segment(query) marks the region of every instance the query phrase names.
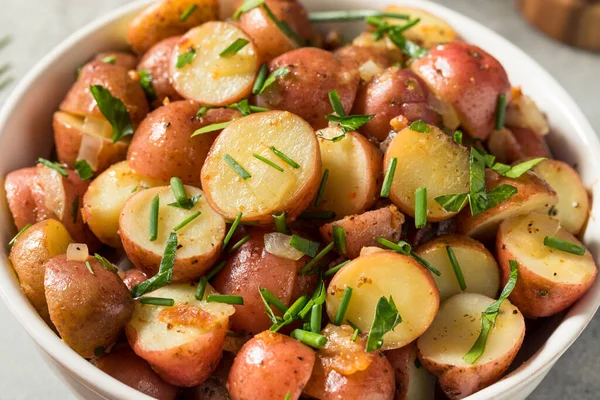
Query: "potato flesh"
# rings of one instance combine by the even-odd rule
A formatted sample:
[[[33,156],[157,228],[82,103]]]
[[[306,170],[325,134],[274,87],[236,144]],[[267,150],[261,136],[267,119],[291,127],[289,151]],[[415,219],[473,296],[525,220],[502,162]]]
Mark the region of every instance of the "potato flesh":
[[[545,246],[543,243],[546,236],[552,236],[571,243],[582,245],[575,237],[560,226],[558,221],[542,213],[532,213],[505,222],[502,228],[504,243],[519,263],[529,270],[553,282],[576,284],[588,281],[595,272],[596,267],[591,253],[586,252],[583,257]]]
[[[167,349],[176,347],[193,341],[199,337],[210,332],[215,325],[226,323],[228,317],[235,313],[233,306],[221,303],[209,303],[204,300],[207,295],[218,293],[208,284],[202,301],[195,299],[195,285],[185,284],[171,284],[144,295],[152,297],[169,298],[175,301],[174,307],[181,305],[188,305],[196,307],[209,314],[212,321],[197,321],[200,323],[193,325],[174,325],[171,329],[167,327],[168,323],[159,319],[159,314],[170,307],[143,304],[136,302],[133,315],[129,325],[135,329],[141,347],[148,351]]]
[[[453,41],[457,38],[457,34],[450,25],[443,20],[421,9],[391,5],[385,8],[384,12],[389,13],[408,14],[411,19],[420,18],[420,23],[403,32],[403,36],[410,40],[415,42],[428,49],[436,45]],[[385,21],[392,25],[402,25],[406,24],[406,20],[391,18],[387,18]]]
[[[450,218],[455,214],[444,210],[434,199],[439,196],[452,194],[467,193],[469,189],[469,156],[466,148],[456,144],[450,137],[437,128],[430,126],[430,133],[418,132],[407,128],[398,133],[389,146],[385,155],[384,166],[385,170],[394,157],[398,159],[395,173],[390,192],[390,199],[404,212],[414,217],[415,213],[414,197],[416,189],[426,186],[427,192],[428,220],[438,221]]]
[[[121,235],[126,235],[132,240],[146,250],[158,254],[162,254],[165,248],[167,240],[174,227],[198,211],[202,213],[183,228],[177,232],[178,242],[177,258],[183,259],[199,255],[211,253],[216,246],[221,243],[225,235],[225,220],[210,208],[201,190],[191,186],[185,186],[188,197],[200,196],[196,205],[189,210],[167,205],[176,201],[170,187],[164,186],[143,190],[129,200],[123,209],[119,226]],[[152,200],[157,194],[159,198],[158,240],[149,241],[149,219]]]
[[[327,290],[327,310],[330,320],[334,321],[344,290],[348,286],[354,290],[345,317],[364,332],[369,332],[375,313],[377,303],[383,295],[387,298],[392,297],[403,320],[394,330],[384,335],[383,350],[401,347],[411,342],[426,330],[433,319],[438,307],[439,299],[436,287],[428,272],[416,262],[413,258],[390,252],[381,251],[373,253],[367,256],[362,256],[352,261],[336,273]]]
[[[210,193],[212,200],[224,215],[232,219],[241,211],[246,219],[286,209],[314,178],[314,174],[319,172],[320,160],[318,145],[314,131],[306,122],[289,112],[273,111],[248,116],[237,120],[224,130],[214,143],[202,170],[202,184],[206,191]],[[227,153],[253,177],[244,180],[225,162],[224,157]],[[293,168],[281,160],[269,149],[273,146],[299,164],[301,168]],[[283,173],[254,157],[253,153],[259,154],[285,170]]]
[[[77,116],[69,113],[58,111],[56,114],[56,118],[62,123],[69,127],[71,127],[85,134],[96,136],[108,139],[112,138],[112,129],[108,121],[102,118],[90,116]]]
[[[525,95],[518,89],[513,89],[513,98],[506,108],[505,121],[508,126],[514,126],[531,129],[538,135],[547,135],[550,129],[547,120],[534,101],[529,96]]]
[[[452,297],[442,304],[434,321],[427,331],[418,339],[417,344],[420,354],[420,358],[430,360],[435,363],[460,367],[468,367],[473,366],[463,359],[477,339],[481,330],[481,313],[496,300],[483,295],[474,293],[464,293]],[[473,365],[480,365],[500,359],[512,350],[515,345],[521,341],[525,328],[523,316],[519,311],[508,299],[502,303],[495,325],[490,331],[483,354]]]
[[[435,397],[436,378],[431,374],[422,366],[418,367],[415,365],[417,358],[416,345],[415,347],[415,351],[412,352],[409,359],[408,368],[408,387],[407,387],[405,400],[433,400]]]
[[[225,105],[239,100],[249,94],[259,67],[258,58],[254,45],[242,30],[234,25],[229,23],[213,21],[192,29],[184,35],[176,47],[171,62],[171,74],[174,85],[177,91],[186,98],[208,105]],[[250,42],[235,54],[220,58],[220,54],[238,38],[249,40]],[[180,68],[176,66],[178,57],[191,49],[196,49],[196,55],[191,63]]]
[[[92,181],[84,197],[84,207],[87,224],[95,235],[103,242],[114,247],[120,247],[120,238],[118,234],[120,213],[125,203],[134,193],[148,188],[165,185],[165,182],[152,179],[142,176],[133,172],[126,161],[114,164]]]

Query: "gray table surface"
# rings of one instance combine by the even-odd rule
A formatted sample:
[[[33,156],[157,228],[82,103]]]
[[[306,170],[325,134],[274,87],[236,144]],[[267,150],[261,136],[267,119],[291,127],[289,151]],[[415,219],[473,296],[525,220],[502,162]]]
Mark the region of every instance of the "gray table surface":
[[[527,52],[557,78],[578,103],[592,123],[596,131],[600,133],[600,114],[598,98],[600,91],[600,56],[577,50],[552,41],[531,28],[517,15],[510,0],[434,0],[480,21],[516,44]],[[10,61],[12,67],[11,73],[17,81],[47,52],[71,33],[96,17],[129,1],[126,0],[95,0],[90,2],[79,0],[0,0],[0,37],[10,33],[14,42],[0,53],[0,65]],[[35,399],[57,400],[74,398],[67,389],[42,361],[34,344],[10,313],[4,304],[0,302],[0,383],[0,400]],[[597,316],[578,340],[559,361],[538,389],[531,395],[530,399],[600,399],[600,344],[600,317]],[[0,107],[14,85],[0,92]]]

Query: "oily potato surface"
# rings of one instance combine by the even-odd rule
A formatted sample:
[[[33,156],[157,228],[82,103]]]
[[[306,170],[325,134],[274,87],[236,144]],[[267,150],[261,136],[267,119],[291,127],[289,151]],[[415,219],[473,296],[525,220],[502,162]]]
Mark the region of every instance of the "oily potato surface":
[[[171,101],[183,100],[182,96],[174,89],[170,74],[170,68],[171,58],[173,51],[180,39],[180,36],[173,36],[160,41],[146,51],[138,63],[136,68],[138,72],[145,71],[151,76],[151,88],[153,89],[155,97],[151,103],[156,107],[162,105],[166,97]]]

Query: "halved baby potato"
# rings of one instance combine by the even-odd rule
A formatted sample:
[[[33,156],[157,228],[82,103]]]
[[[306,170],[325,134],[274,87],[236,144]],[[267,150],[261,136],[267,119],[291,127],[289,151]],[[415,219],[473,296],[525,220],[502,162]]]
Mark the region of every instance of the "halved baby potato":
[[[166,185],[166,182],[147,178],[132,171],[127,161],[122,161],[111,166],[91,182],[83,198],[83,219],[91,230],[101,242],[115,248],[121,248],[122,244],[119,234],[119,218],[125,202],[136,192],[153,187]]]
[[[508,126],[513,127],[517,127],[530,129],[536,134],[542,136],[547,135],[550,130],[548,122],[545,116],[539,109],[534,101],[528,96],[522,93],[521,88],[512,88],[512,100],[508,103],[505,116],[505,121]]]
[[[590,209],[590,201],[588,192],[584,186],[578,173],[569,165],[561,161],[548,159],[540,163],[534,167],[533,171],[548,183],[557,194],[558,200],[549,214],[560,221],[561,226],[573,235],[578,235],[588,220]]]
[[[384,8],[383,13],[405,14],[410,16],[410,19],[420,18],[419,23],[403,32],[403,36],[412,41],[427,49],[431,48],[437,45],[447,43],[457,39],[458,35],[448,23],[440,18],[424,10],[416,8],[391,5]],[[385,21],[392,25],[404,25],[408,21],[395,18],[387,18]]]
[[[420,246],[415,252],[431,263],[441,272],[440,276],[432,274],[439,290],[440,300],[442,302],[454,295],[462,292],[448,255],[447,246],[451,248],[455,255],[463,275],[466,286],[465,292],[482,294],[493,298],[497,296],[500,286],[500,270],[492,254],[479,242],[467,236],[456,235],[440,236]]]
[[[552,206],[556,204],[558,200],[557,195],[547,183],[532,172],[528,172],[516,179],[504,177],[489,169],[486,172],[486,187],[488,191],[503,184],[507,184],[517,188],[518,192],[508,199],[473,217],[469,208],[465,209],[457,218],[457,229],[459,233],[473,237],[480,240],[493,239],[501,222],[506,219],[536,211],[548,213]]]
[[[352,40],[352,46],[374,49],[374,50],[382,52],[386,54],[391,64],[400,63],[398,64],[404,63],[405,57],[402,51],[391,41],[387,35],[377,41],[372,32],[363,32]]]
[[[398,158],[389,196],[390,200],[403,212],[413,217],[415,216],[415,191],[419,188],[424,186],[427,190],[427,221],[434,222],[449,219],[457,213],[445,211],[434,199],[439,196],[453,194],[465,193],[469,191],[469,154],[466,148],[457,144],[447,135],[435,126],[427,125],[430,132],[420,132],[412,130],[408,127],[399,132],[389,145],[384,158],[384,168],[386,172],[393,158]]]
[[[433,400],[435,397],[436,378],[423,367],[419,363],[417,356],[417,350],[416,341],[401,348],[384,352],[386,357],[392,366],[394,371],[397,390],[396,388],[395,400]]]
[[[184,98],[196,101],[204,105],[221,106],[231,104],[249,96],[259,69],[259,58],[254,44],[244,31],[237,26],[228,22],[211,21],[192,29],[182,36],[174,49],[171,61],[171,77],[175,88]],[[236,53],[222,56],[220,54],[238,39],[250,41]],[[186,62],[181,61],[186,57],[192,60]]]
[[[582,247],[582,243],[565,229],[560,226],[559,221],[545,214],[531,213],[506,220],[501,224],[497,239],[497,253],[503,281],[507,282],[510,269],[509,260],[515,260],[518,264],[519,276],[516,285],[509,299],[528,317],[546,317],[557,313],[567,308],[583,295],[594,282],[598,271],[593,256],[587,251],[581,256],[545,246],[543,241],[547,235]]]
[[[169,236],[175,227],[194,214],[200,212],[198,216],[177,232],[178,248],[173,269],[173,282],[185,282],[197,279],[206,273],[219,256],[225,233],[225,220],[209,206],[202,191],[192,186],[185,186],[188,197],[199,196],[197,203],[189,210],[169,205],[177,202],[169,186],[162,186],[139,191],[127,200],[123,206],[119,220],[119,234],[128,257],[134,265],[149,276],[153,276],[158,272],[161,259]],[[155,196],[159,196],[158,229],[158,235],[155,241],[150,241],[149,222],[152,201]]]
[[[234,220],[239,212],[243,214],[242,221],[248,222],[253,221],[262,224],[273,224],[273,212],[286,211],[289,220],[293,220],[306,209],[317,193],[321,177],[321,158],[317,138],[311,126],[305,121],[292,113],[281,111],[271,111],[250,115],[236,120],[223,130],[212,146],[201,172],[202,186],[208,202],[213,209],[229,220]],[[267,159],[276,165],[278,169],[256,158],[254,154]],[[247,175],[240,173],[239,165],[244,169]],[[287,156],[290,160],[284,161]]]
[[[176,386],[191,387],[199,384],[208,378],[217,367],[222,355],[223,346],[226,335],[229,317],[235,312],[231,305],[213,302],[209,303],[205,300],[207,295],[217,293],[208,284],[202,301],[195,299],[195,285],[187,283],[167,285],[147,294],[145,296],[174,299],[174,306],[160,306],[135,302],[133,314],[126,328],[128,342],[137,355],[145,359],[164,381]]]
[[[437,312],[439,304],[438,290],[429,272],[414,258],[389,251],[380,251],[356,258],[337,272],[328,286],[326,302],[329,319],[334,320],[346,287],[351,287],[353,291],[345,317],[347,321],[351,321],[363,332],[368,332],[375,317],[376,306],[381,296],[387,299],[391,296],[403,321],[393,330],[384,335],[382,349],[387,350],[401,347],[415,340],[429,327]]]

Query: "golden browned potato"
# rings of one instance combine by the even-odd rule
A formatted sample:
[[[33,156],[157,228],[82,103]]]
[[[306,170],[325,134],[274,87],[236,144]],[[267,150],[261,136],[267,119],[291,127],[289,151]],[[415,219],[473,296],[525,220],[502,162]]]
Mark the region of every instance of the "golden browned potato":
[[[402,32],[403,36],[425,48],[429,49],[437,45],[451,42],[457,39],[458,35],[448,23],[440,18],[424,10],[416,8],[401,6],[391,5],[383,9],[385,13],[407,14],[412,19],[420,19],[419,23],[412,27]],[[387,22],[392,25],[404,25],[408,21],[394,18],[386,18]]]
[[[129,150],[127,158],[131,169],[138,174],[167,182],[172,177],[177,177],[187,184],[200,187],[200,171],[204,163],[210,148],[219,131],[192,136],[196,130],[208,125],[226,122],[240,115],[239,111],[228,109],[210,109],[201,118],[196,115],[201,106],[191,101],[177,101],[158,108],[148,115],[142,122],[136,131]]]
[[[229,220],[234,220],[241,211],[243,221],[253,221],[263,224],[273,224],[272,213],[286,211],[288,220],[293,220],[306,209],[317,193],[321,177],[321,158],[317,138],[311,126],[305,121],[292,113],[281,111],[270,111],[250,115],[236,120],[223,130],[212,146],[202,170],[201,177],[202,185],[207,200],[213,209]],[[267,159],[278,167],[276,168],[255,157],[254,154]]]
[[[532,172],[528,172],[516,179],[512,179],[501,176],[488,168],[486,172],[486,187],[488,191],[503,184],[509,184],[519,191],[507,200],[500,203],[473,217],[469,208],[465,209],[457,218],[457,229],[459,233],[483,240],[493,238],[501,222],[506,219],[536,211],[548,213],[551,207],[557,203],[558,199],[557,195],[547,183]]]
[[[101,262],[91,257],[86,262],[80,261],[70,261],[66,255],[58,255],[46,262],[44,282],[45,292],[50,318],[64,342],[84,358],[92,358],[100,350],[107,349],[114,344],[132,315],[133,309],[131,294],[116,272],[105,269]]]
[[[126,52],[112,51],[107,52],[103,52],[98,54],[94,57],[94,60],[103,62],[115,65],[121,66],[129,70],[135,69],[138,62],[138,58],[134,55]]]
[[[24,228],[27,224],[32,224],[37,222],[37,212],[35,199],[32,190],[32,183],[35,178],[37,171],[37,167],[30,167],[12,171],[6,176],[4,185],[8,206],[13,218],[13,222],[19,231]]]
[[[443,391],[450,399],[461,399],[494,383],[501,378],[514,359],[524,339],[525,329],[524,319],[518,308],[506,299],[502,304],[494,325],[488,335],[485,350],[479,359],[472,365],[463,359],[478,338],[482,326],[481,315],[495,300],[477,293],[463,293],[452,297],[442,304],[433,324],[417,341],[419,359],[423,367],[436,376]]]
[[[125,328],[128,342],[137,355],[146,360],[164,381],[176,386],[189,387],[195,386],[205,381],[217,367],[221,358],[229,318],[234,312],[233,306],[226,304],[206,301],[206,296],[215,292],[210,285],[206,287],[204,300],[196,300],[195,295],[195,285],[186,284],[170,284],[145,295],[147,296],[174,299],[174,306],[160,306],[135,302],[134,314]]]
[[[110,167],[91,182],[83,198],[82,216],[89,228],[101,242],[115,248],[122,248],[121,239],[118,233],[119,227],[118,222],[121,211],[126,201],[136,192],[153,187],[167,185],[165,181],[151,179],[133,172],[125,160]]]
[[[184,34],[188,30],[208,21],[219,19],[219,2],[216,0],[158,0],[147,8],[135,18],[129,27],[127,34],[127,40],[135,53],[139,54],[143,54],[155,44],[162,40],[170,37]]]
[[[510,129],[505,128],[500,130],[494,130],[487,139],[486,144],[490,154],[494,155],[496,158],[496,162],[507,164],[511,164],[519,160],[523,159],[526,155],[523,149]]]
[[[348,216],[343,219],[325,224],[320,229],[321,237],[328,243],[333,242],[333,227],[338,226],[344,229],[346,240],[347,251],[344,255],[349,258],[355,258],[359,256],[363,247],[380,246],[377,239],[382,238],[395,242],[400,241],[402,225],[405,220],[404,215],[398,211],[395,206],[392,205],[375,210],[369,211],[359,215]]]
[[[20,235],[11,249],[9,258],[19,279],[21,289],[39,314],[46,322],[50,321],[44,289],[44,263],[56,255],[65,254],[68,246],[73,240],[63,225],[58,221],[50,219],[34,224]]]
[[[181,37],[173,51],[170,67],[170,73],[173,85],[177,92],[187,99],[193,100],[205,105],[218,106],[224,106],[242,100],[250,95],[260,66],[256,47],[244,31],[232,23],[213,21],[194,28]],[[220,55],[238,39],[246,40],[247,44],[235,53],[227,55]]]
[[[177,232],[178,248],[173,269],[173,282],[186,282],[198,279],[206,273],[218,258],[226,231],[225,220],[210,208],[202,191],[192,186],[185,186],[186,191],[189,198],[198,197],[196,204],[189,210],[183,208],[170,206],[176,200],[169,186],[162,186],[138,191],[125,202],[119,220],[119,234],[128,257],[134,265],[149,276],[155,275],[158,271],[162,256],[168,239],[172,230],[185,220],[200,212],[201,213]],[[158,216],[158,232],[156,240],[150,240],[149,219],[153,200],[157,195],[159,199]]]
[[[579,175],[571,166],[561,161],[548,159],[540,163],[534,167],[533,171],[548,183],[557,194],[558,201],[550,212],[551,215],[559,220],[563,228],[574,235],[578,235],[585,225],[589,217],[590,209],[590,200],[588,192],[583,184]]]
[[[441,302],[456,294],[463,292],[478,293],[494,298],[498,295],[500,284],[500,270],[492,254],[479,242],[467,236],[457,235],[445,235],[427,242],[416,249],[416,253],[431,263],[441,272],[439,276],[432,274],[438,288]],[[461,290],[457,276],[450,261],[447,249],[448,245],[452,249],[460,267],[467,289]]]
[[[419,188],[424,186],[427,190],[427,220],[431,222],[441,221],[450,218],[456,214],[445,210],[434,200],[438,196],[463,193],[469,192],[469,154],[466,148],[457,144],[447,135],[435,126],[428,125],[428,132],[422,132],[414,131],[409,127],[402,130],[392,141],[387,149],[384,159],[384,171],[386,171],[393,158],[397,158],[397,164],[390,191],[389,198],[404,213],[414,217],[415,213],[415,191]]]
[[[586,250],[582,256],[545,246],[543,241],[547,235],[583,247],[581,242],[560,225],[559,221],[545,214],[531,213],[506,220],[501,224],[497,238],[497,254],[503,281],[507,283],[510,269],[509,261],[514,260],[518,263],[519,279],[509,299],[520,309],[523,314],[529,317],[546,317],[557,313],[567,308],[584,294],[594,282],[598,271],[593,256]]]
[[[385,352],[385,356],[393,367],[395,376],[396,386],[395,400],[433,400],[435,396],[435,392],[436,378],[420,365],[417,356],[417,350],[416,341],[401,348],[388,351]]]
[[[392,298],[403,321],[392,330],[383,336],[383,349],[388,350],[401,347],[413,341],[426,331],[436,315],[439,304],[439,295],[435,282],[428,271],[414,258],[389,251],[380,251],[364,256],[360,256],[344,266],[335,274],[327,289],[326,305],[329,318],[334,320],[346,287],[354,289],[345,316],[346,320],[352,322],[363,332],[369,332],[375,315],[376,306],[381,297]]]
[[[505,116],[505,121],[508,126],[513,127],[517,127],[529,129],[535,133],[536,135],[543,136],[548,134],[550,130],[546,117],[539,109],[534,101],[528,96],[522,93],[521,88],[512,88],[512,100],[508,103]]]

